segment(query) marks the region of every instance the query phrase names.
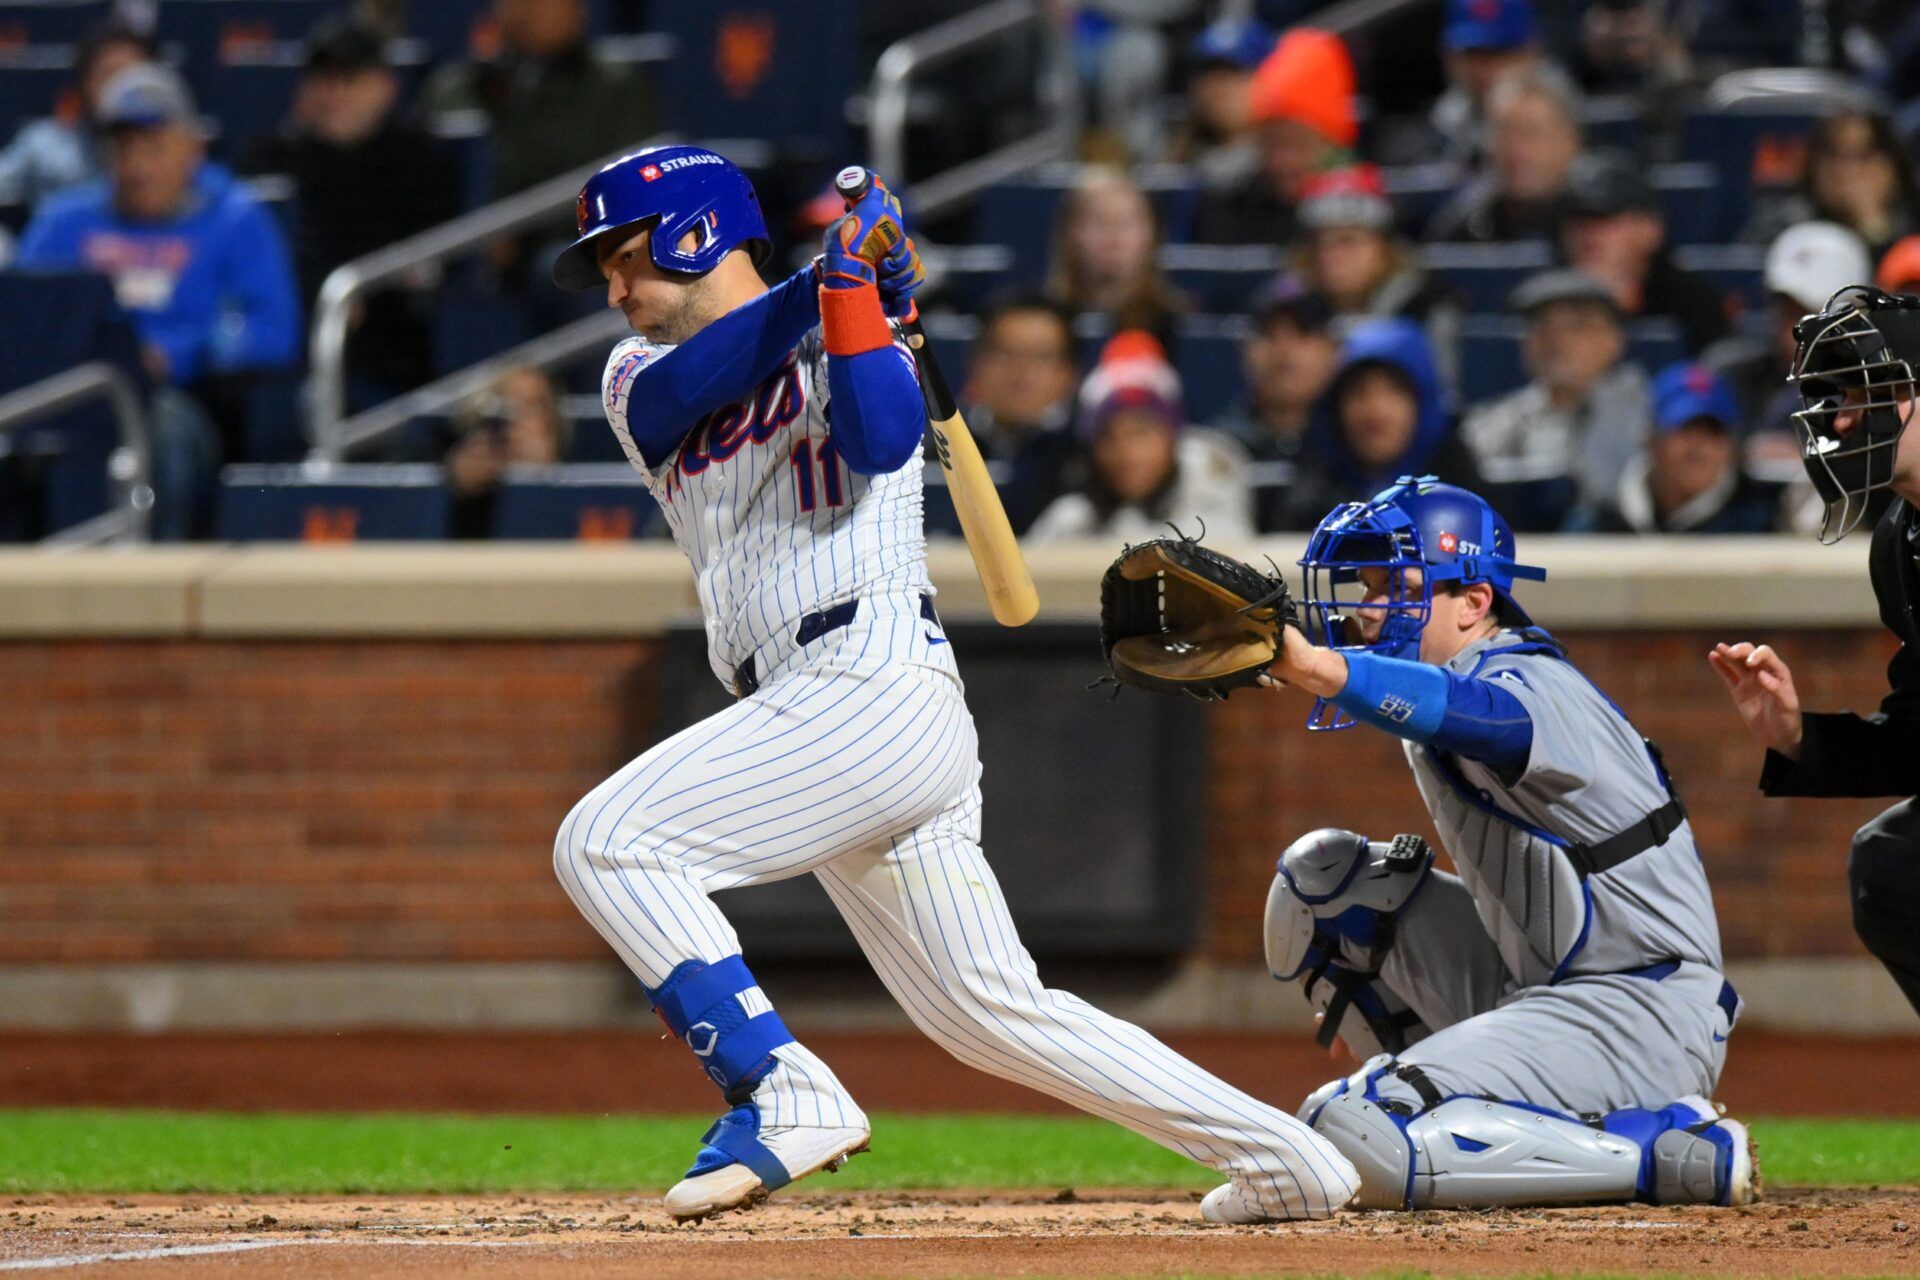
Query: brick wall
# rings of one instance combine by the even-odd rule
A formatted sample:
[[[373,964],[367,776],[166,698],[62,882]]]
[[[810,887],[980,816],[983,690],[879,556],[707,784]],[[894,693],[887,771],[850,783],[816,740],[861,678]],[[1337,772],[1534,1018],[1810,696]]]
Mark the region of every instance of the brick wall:
[[[63,642],[0,644],[0,963],[165,960],[601,960],[607,952],[552,883],[548,854],[555,827],[580,794],[649,742],[658,650],[647,642]],[[1568,635],[1583,666],[1664,746],[1693,813],[1715,885],[1730,955],[1853,955],[1843,884],[1847,835],[1880,806],[1876,802],[1765,801],[1752,788],[1759,763],[1702,657],[1716,636],[1700,631]],[[1428,829],[1396,744],[1367,730],[1311,736],[1300,727],[1304,699],[1244,696],[1211,710],[1213,791],[1206,948],[1224,960],[1258,957],[1258,919],[1275,850],[1309,825],[1341,824],[1376,833]],[[1776,634],[1810,706],[1871,706],[1883,688],[1884,634],[1862,630]]]

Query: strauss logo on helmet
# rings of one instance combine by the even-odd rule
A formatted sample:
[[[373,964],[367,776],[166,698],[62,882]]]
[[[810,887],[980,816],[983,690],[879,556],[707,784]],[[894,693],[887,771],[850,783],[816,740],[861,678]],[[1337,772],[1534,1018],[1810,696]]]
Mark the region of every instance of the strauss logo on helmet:
[[[640,172],[643,180],[650,183],[662,176],[662,170],[658,164],[648,164],[642,168]]]

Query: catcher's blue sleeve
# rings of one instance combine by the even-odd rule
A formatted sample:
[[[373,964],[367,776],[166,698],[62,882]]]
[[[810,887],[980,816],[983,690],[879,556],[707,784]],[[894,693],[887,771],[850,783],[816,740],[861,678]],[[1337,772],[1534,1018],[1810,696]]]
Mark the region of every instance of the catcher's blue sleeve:
[[[1463,676],[1439,667],[1367,653],[1347,653],[1348,679],[1342,690],[1329,701],[1358,720],[1400,736],[1504,771],[1524,766],[1531,751],[1533,732],[1531,717],[1517,696],[1494,682]]]

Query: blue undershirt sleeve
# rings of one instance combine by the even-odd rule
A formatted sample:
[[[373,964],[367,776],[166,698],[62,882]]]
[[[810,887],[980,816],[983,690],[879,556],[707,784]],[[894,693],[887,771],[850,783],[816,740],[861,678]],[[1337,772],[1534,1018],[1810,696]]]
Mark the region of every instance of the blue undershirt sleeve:
[[[1507,772],[1524,765],[1532,748],[1532,719],[1519,699],[1495,682],[1464,677],[1439,667],[1367,653],[1347,653],[1348,679],[1342,690],[1329,701],[1356,719],[1399,736]]]
[[[867,476],[896,471],[919,453],[927,422],[925,406],[910,356],[896,345],[849,355],[828,356],[830,433],[840,454],[851,470]]]
[[[650,467],[669,457],[703,416],[747,395],[780,364],[819,319],[817,283],[810,265],[749,302],[737,307],[639,371],[635,376],[626,414],[627,429]]]

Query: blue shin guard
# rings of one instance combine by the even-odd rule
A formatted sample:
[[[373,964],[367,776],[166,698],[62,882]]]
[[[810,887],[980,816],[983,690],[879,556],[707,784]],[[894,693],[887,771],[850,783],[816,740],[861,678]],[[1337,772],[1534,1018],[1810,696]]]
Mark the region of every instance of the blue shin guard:
[[[750,1016],[740,996],[759,987],[740,955],[735,955],[711,964],[688,960],[675,967],[661,987],[648,991],[649,999],[669,1029],[692,1049],[705,1071],[732,1104],[744,1104],[757,1084],[776,1066],[775,1050],[796,1041],[777,1014],[770,1009]]]

